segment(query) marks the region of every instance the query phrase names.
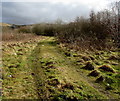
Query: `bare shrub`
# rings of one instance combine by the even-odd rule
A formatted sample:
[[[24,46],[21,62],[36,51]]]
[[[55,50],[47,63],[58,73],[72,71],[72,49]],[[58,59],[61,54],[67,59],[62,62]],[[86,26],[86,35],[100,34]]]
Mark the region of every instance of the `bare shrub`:
[[[118,10],[119,10],[117,7],[117,11],[115,8],[115,11],[111,10],[104,10],[97,13],[93,13],[95,12],[93,11],[92,10],[88,19],[86,19],[82,17],[78,17],[72,22],[71,22],[68,24],[61,25],[61,26],[60,30],[56,34],[59,41],[62,42],[70,47],[76,48],[78,50],[92,50],[96,49],[100,50],[107,49],[114,49],[112,48],[118,46],[119,42],[118,27],[119,23]],[[114,6],[116,7],[116,3]]]
[[[19,33],[32,33],[32,31],[30,27],[26,26],[27,27],[20,27],[18,30]]]
[[[32,33],[28,33],[30,34],[26,33],[28,34],[24,33],[18,33],[18,30],[17,32],[18,29],[14,29],[14,30],[8,27],[2,27],[2,41],[14,41],[27,40],[27,39],[35,37],[35,36],[37,36]]]

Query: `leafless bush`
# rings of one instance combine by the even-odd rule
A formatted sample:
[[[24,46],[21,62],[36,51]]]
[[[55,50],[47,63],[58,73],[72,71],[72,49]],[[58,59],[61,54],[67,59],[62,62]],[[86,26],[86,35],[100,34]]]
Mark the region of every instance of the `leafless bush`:
[[[22,27],[21,26],[18,30],[19,33],[32,33],[32,31],[30,27],[26,26]]]
[[[119,19],[120,19],[118,15],[119,14],[118,11],[119,10],[117,7],[117,11],[115,8],[114,12],[113,10],[106,10],[96,13],[93,12],[95,11],[91,11],[89,19],[86,19],[82,17],[77,17],[74,22],[70,22],[72,23],[62,25],[61,29],[57,32],[57,37],[59,40],[60,41],[66,44],[69,44],[69,46],[73,46],[74,48],[81,49],[92,49],[90,50],[97,49],[109,49],[111,48],[119,43],[119,38],[118,36],[119,30],[118,28],[120,24]],[[116,2],[115,6],[116,8],[116,3],[117,4]]]
[[[18,33],[18,30],[17,32],[18,29],[14,29],[14,30],[8,27],[2,27],[2,41],[15,41],[26,40],[30,38],[35,38],[33,37],[37,36],[32,33],[28,33],[30,34],[26,33]]]

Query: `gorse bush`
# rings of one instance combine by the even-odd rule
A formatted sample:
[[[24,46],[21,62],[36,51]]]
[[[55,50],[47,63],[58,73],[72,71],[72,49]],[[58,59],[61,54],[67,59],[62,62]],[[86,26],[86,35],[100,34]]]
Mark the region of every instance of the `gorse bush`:
[[[31,28],[26,26],[27,27],[22,27],[18,28],[18,32],[21,33],[32,33],[32,32]]]
[[[54,36],[55,31],[55,27],[54,29],[53,25],[49,25],[45,27],[44,32],[46,36]]]
[[[32,32],[36,34],[37,35],[39,35],[43,34],[44,30],[44,29],[43,25],[38,24],[40,25],[36,24],[32,29]]]
[[[54,35],[55,30],[53,25],[51,24],[38,24],[36,25],[32,28],[32,32],[38,35],[52,36]]]

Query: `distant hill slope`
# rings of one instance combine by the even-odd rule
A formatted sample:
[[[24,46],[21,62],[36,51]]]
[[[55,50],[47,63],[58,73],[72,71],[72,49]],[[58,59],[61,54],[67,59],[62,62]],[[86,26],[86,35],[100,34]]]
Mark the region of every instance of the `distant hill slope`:
[[[11,26],[11,24],[3,23],[0,22],[0,26]]]

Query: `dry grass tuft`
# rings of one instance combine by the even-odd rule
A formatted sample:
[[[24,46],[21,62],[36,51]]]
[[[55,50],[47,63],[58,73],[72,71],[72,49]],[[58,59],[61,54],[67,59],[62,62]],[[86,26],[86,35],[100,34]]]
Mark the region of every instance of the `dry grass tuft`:
[[[103,65],[98,68],[104,71],[115,73],[114,69],[108,65]]]
[[[27,40],[32,38],[36,38],[34,37],[38,36],[32,33],[18,33],[18,29],[13,29],[15,30],[8,28],[10,27],[2,27],[2,36],[1,34],[2,38],[2,41],[16,41]]]

